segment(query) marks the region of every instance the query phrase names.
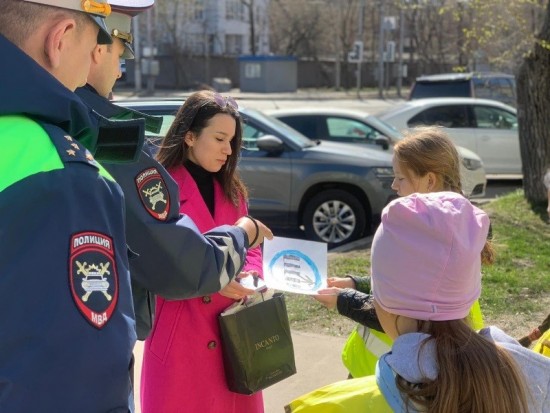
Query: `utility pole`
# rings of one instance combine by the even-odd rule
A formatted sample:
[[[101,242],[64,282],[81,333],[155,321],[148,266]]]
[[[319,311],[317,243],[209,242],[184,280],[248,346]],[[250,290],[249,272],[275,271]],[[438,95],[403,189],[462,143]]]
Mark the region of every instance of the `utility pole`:
[[[133,19],[134,37],[133,48],[134,46],[134,84],[134,89],[137,95],[141,92],[142,85],[141,68],[141,59],[140,30],[140,26],[139,15],[135,15]]]
[[[379,47],[378,76],[378,80],[379,98],[384,98],[383,87],[384,89],[384,26],[385,15],[384,10],[384,0],[379,0],[379,25],[380,23],[379,32]]]
[[[358,23],[357,39],[362,45],[363,39],[364,24],[363,20],[364,16],[365,0],[360,0],[359,8]],[[361,83],[361,71],[362,57],[363,53],[361,53],[361,58],[358,59],[357,64],[357,95],[358,99],[361,99],[360,95]]]
[[[397,89],[397,93],[398,97],[402,98],[402,94],[401,90],[402,88],[403,72],[403,58],[404,26],[404,6],[401,2],[400,6],[400,10],[399,19],[400,23],[399,34],[399,51],[398,66]]]
[[[148,60],[147,85],[147,95],[154,95],[155,83],[155,77],[153,73],[154,48],[153,35],[152,9],[148,9],[146,12],[147,24],[147,44],[149,52]]]
[[[335,1],[336,7],[337,8],[338,18],[336,26],[335,36],[335,90],[340,90],[341,82],[341,42],[342,20],[342,7],[340,7],[340,1]]]

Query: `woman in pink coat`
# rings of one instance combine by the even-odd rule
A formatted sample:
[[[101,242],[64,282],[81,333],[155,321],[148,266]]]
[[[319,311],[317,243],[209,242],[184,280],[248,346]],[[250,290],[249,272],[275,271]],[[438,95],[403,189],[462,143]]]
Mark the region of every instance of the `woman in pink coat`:
[[[247,396],[229,391],[226,384],[218,323],[218,315],[233,302],[253,292],[232,281],[218,293],[193,299],[169,301],[157,296],[155,321],[151,335],[145,343],[141,388],[142,413],[201,412],[224,413],[263,413],[262,392]],[[190,216],[203,233],[222,224],[232,224],[240,217],[247,214],[247,191],[236,172],[242,137],[241,120],[234,100],[209,91],[201,91],[191,95],[177,113],[175,120],[163,141],[157,157],[173,176],[180,188],[180,212]],[[246,263],[241,272],[262,275],[262,260],[260,247],[248,251]]]

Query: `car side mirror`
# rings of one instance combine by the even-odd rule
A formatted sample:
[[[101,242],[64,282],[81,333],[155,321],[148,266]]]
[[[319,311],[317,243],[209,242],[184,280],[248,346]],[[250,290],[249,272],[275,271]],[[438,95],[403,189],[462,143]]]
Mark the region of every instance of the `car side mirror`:
[[[382,146],[383,150],[388,150],[390,145],[390,141],[389,141],[388,137],[384,136],[380,136],[375,139],[375,144],[381,146]]]
[[[269,153],[282,152],[284,148],[284,144],[282,140],[272,135],[266,135],[261,137],[256,140],[256,144],[259,150],[268,152]]]

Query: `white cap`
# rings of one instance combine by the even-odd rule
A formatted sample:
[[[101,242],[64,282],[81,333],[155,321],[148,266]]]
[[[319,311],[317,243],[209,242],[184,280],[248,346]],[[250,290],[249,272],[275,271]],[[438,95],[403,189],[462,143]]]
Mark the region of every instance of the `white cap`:
[[[125,50],[121,57],[124,59],[134,59],[134,53],[131,46],[133,39],[131,32],[131,21],[132,17],[146,10],[154,5],[154,0],[113,0],[109,2],[113,12],[104,20],[111,35],[120,39],[124,42]]]
[[[111,7],[107,1],[108,0],[23,0],[29,2],[78,11],[88,14],[93,21],[99,26],[99,30],[97,42],[100,44],[110,44],[113,42],[105,23],[104,18],[108,16],[111,12]]]

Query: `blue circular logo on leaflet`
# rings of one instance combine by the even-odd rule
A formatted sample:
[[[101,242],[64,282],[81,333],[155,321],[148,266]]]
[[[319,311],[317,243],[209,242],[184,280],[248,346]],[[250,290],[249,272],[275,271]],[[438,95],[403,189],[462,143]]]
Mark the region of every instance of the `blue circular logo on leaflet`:
[[[322,283],[321,276],[317,267],[310,257],[297,250],[284,250],[277,253],[271,260],[269,264],[269,269],[274,278],[295,289],[306,291],[315,291],[319,289]],[[276,273],[274,267],[281,259],[283,262],[279,269]]]

